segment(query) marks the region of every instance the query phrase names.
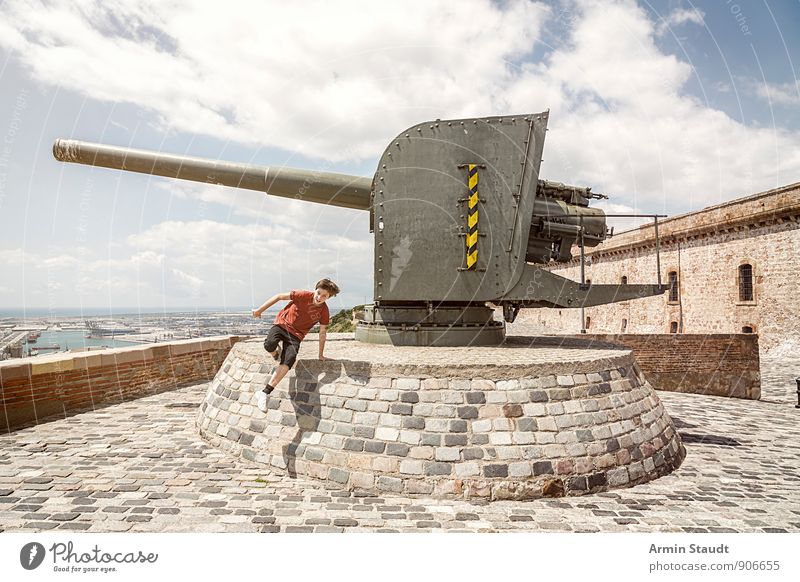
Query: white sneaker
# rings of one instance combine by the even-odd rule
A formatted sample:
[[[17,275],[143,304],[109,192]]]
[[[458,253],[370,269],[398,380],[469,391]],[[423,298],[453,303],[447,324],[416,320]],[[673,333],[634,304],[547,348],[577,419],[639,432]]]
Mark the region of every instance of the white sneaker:
[[[257,406],[261,412],[267,412],[267,406],[268,396],[262,389],[256,393]]]

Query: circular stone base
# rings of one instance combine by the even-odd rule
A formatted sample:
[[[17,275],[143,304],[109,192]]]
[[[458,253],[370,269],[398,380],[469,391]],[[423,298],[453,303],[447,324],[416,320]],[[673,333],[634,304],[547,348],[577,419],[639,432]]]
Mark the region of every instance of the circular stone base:
[[[236,343],[211,384],[197,419],[201,435],[214,445],[234,455],[299,475],[328,480],[344,487],[373,491],[497,499],[522,499],[579,495],[642,483],[668,473],[678,467],[686,454],[674,425],[628,349],[608,344],[603,350],[581,339],[510,337],[502,346],[477,348],[420,348],[362,344],[351,339],[329,339],[326,348],[327,362],[313,359],[319,348],[312,338],[303,342],[296,367],[272,394],[266,414],[257,409],[255,393],[263,388],[274,363],[258,339]]]

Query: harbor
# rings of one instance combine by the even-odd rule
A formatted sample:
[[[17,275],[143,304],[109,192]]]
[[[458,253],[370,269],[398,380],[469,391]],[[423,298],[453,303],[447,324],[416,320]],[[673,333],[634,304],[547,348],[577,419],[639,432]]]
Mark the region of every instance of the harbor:
[[[264,314],[261,319],[254,319],[248,310],[232,312],[222,311],[137,314],[114,314],[113,318],[71,316],[23,317],[4,317],[0,313],[0,359],[35,357],[54,353],[95,350],[219,335],[265,335],[277,311]]]

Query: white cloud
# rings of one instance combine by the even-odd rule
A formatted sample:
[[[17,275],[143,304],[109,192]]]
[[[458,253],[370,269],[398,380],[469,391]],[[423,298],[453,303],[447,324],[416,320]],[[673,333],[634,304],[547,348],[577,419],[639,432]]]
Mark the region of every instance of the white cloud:
[[[41,260],[43,267],[50,269],[72,269],[76,267],[80,264],[80,260],[73,256],[65,254],[59,254],[59,255],[47,257]]]
[[[290,226],[255,224],[240,225],[224,224],[211,221],[161,223],[140,234],[129,237],[128,243],[141,253],[168,254],[171,267],[186,275],[201,280],[200,288],[193,291],[195,298],[200,292],[210,298],[221,298],[226,305],[259,304],[270,294],[295,288],[308,288],[323,276],[329,276],[341,283],[344,295],[336,300],[345,305],[363,301],[364,294],[371,295],[372,263],[372,243],[365,235],[362,240],[354,240],[345,236],[313,229],[299,232]]]
[[[687,23],[692,23],[705,26],[705,15],[699,8],[694,7],[690,8],[679,8],[669,13],[666,17],[661,19],[656,28],[656,34],[661,36],[669,32],[673,32],[671,28]]]
[[[509,73],[509,61],[532,50],[547,8],[526,1],[501,5],[485,0],[454,4],[441,0],[433,2],[277,2],[243,1],[230,4],[222,12],[218,4],[183,1],[160,3],[143,0],[105,2],[82,0],[78,11],[71,0],[41,4],[11,0],[3,4],[0,12],[17,33],[0,43],[15,50],[39,79],[103,100],[129,102],[149,107],[162,118],[164,126],[190,133],[206,133],[245,143],[273,146],[333,160],[373,157],[387,142],[387,135],[427,118],[485,113],[500,95]]]
[[[613,229],[614,233],[618,234],[624,231],[632,229],[652,220],[647,218],[625,217],[616,218],[610,215],[607,219],[607,226]],[[606,200],[601,200],[594,203],[593,206],[602,209],[607,215],[622,214],[630,215],[631,214],[649,214],[643,210],[622,204],[616,204]]]
[[[720,93],[730,93],[732,89],[731,85],[728,83],[717,81],[712,84],[712,88],[716,91]]]
[[[14,49],[39,79],[100,99],[131,102],[151,109],[162,119],[165,130],[209,134],[244,143],[278,147],[327,160],[326,167],[338,160],[376,157],[395,133],[426,118],[552,109],[551,128],[545,150],[544,177],[586,183],[613,195],[615,202],[673,214],[796,180],[800,169],[798,135],[782,129],[749,127],[683,93],[693,73],[692,63],[662,52],[654,42],[665,25],[703,24],[704,14],[696,9],[678,9],[657,22],[633,2],[578,1],[570,5],[570,30],[547,57],[534,64],[528,59],[544,27],[556,16],[551,9],[529,2],[498,3],[476,0],[454,6],[446,2],[374,3],[270,3],[243,1],[221,13],[215,4],[177,2],[168,4],[139,0],[104,2],[82,0],[78,11],[70,3],[56,1],[43,10],[12,0],[0,7],[7,24],[19,33],[0,40]],[[288,207],[250,193],[208,186],[169,185],[173,193],[229,206],[236,216],[261,220]],[[794,103],[797,88],[776,84],[759,88],[776,103]],[[289,209],[294,216],[305,217],[305,211]]]
[[[174,196],[181,199],[193,199],[227,208],[230,215],[248,219],[255,219],[260,223],[273,224],[283,224],[294,233],[317,231],[342,233],[345,228],[351,235],[361,239],[368,236],[368,213],[363,211],[333,207],[266,195],[257,191],[245,190],[216,185],[177,181],[159,180],[154,183],[154,187],[167,195]],[[198,211],[199,215],[211,214],[211,210],[200,207]],[[364,236],[358,237],[360,231]]]
[[[355,240],[338,234],[310,229],[301,236],[292,227],[253,224],[235,225],[206,220],[189,222],[171,221],[161,223],[130,237],[117,257],[103,258],[98,253],[50,256],[25,252],[21,249],[0,251],[0,264],[9,275],[8,287],[0,291],[0,305],[18,305],[22,296],[28,296],[36,303],[48,292],[68,293],[80,299],[66,304],[98,305],[103,304],[151,306],[164,304],[174,306],[222,304],[231,306],[258,305],[271,294],[298,288],[310,288],[320,278],[327,276],[339,281],[344,293],[333,301],[334,307],[362,302],[372,292],[372,240]],[[52,297],[58,304],[62,297]]]
[[[27,253],[21,248],[16,249],[0,250],[0,265],[7,267],[14,267],[22,265],[27,261],[31,261],[33,256],[29,253]]]
[[[613,4],[586,2],[567,42],[552,53],[547,62],[525,68],[522,73],[523,90],[509,93],[510,107],[517,110],[530,94],[560,95],[554,100],[544,153],[543,175],[551,179],[593,186],[596,191],[611,195],[613,202],[653,212],[675,214],[697,209],[725,200],[797,181],[800,171],[800,134],[776,127],[749,127],[683,93],[685,84],[692,74],[691,64],[662,53],[655,43],[656,25],[640,8],[625,2]]]
[[[794,106],[800,105],[800,81],[796,81],[787,83],[770,83],[764,82],[758,83],[751,81],[749,85],[751,89],[758,97],[771,105]]]

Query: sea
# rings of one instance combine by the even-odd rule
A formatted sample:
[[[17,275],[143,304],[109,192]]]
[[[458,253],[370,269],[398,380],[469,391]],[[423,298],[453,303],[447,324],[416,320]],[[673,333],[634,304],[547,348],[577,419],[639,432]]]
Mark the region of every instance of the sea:
[[[137,345],[136,342],[124,341],[109,337],[91,338],[85,338],[86,330],[63,330],[61,331],[42,331],[40,336],[35,343],[26,344],[24,350],[27,355],[29,349],[34,348],[39,350],[40,355],[73,349],[91,347],[123,347]],[[58,349],[42,349],[48,347],[54,347],[58,345]]]

